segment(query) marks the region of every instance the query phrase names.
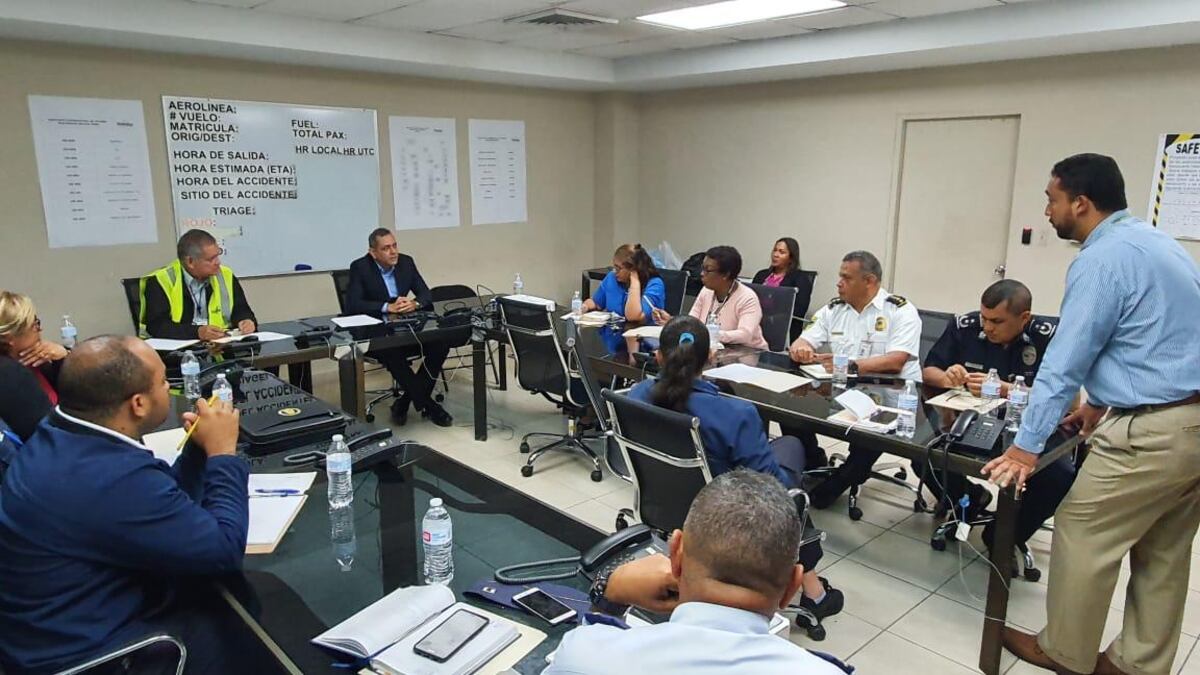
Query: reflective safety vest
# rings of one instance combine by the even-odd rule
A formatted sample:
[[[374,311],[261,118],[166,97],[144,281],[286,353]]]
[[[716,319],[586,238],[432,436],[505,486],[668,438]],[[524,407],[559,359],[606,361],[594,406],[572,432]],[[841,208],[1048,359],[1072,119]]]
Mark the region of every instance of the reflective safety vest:
[[[180,260],[175,260],[170,264],[140,279],[140,296],[139,329],[143,337],[147,335],[145,320],[146,297],[145,290],[147,280],[155,278],[163,290],[169,302],[171,320],[176,323],[183,323],[184,295],[187,285]],[[230,328],[233,305],[233,272],[222,264],[219,273],[209,279],[210,290],[209,295],[207,324],[225,330]],[[190,323],[191,317],[186,321]]]

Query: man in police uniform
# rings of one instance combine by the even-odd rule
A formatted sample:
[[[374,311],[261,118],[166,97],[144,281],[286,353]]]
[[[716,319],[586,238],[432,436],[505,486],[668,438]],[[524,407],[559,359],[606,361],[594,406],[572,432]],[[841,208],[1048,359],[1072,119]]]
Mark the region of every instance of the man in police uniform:
[[[881,287],[882,269],[878,259],[868,251],[854,251],[844,256],[839,272],[838,297],[817,311],[810,326],[791,346],[789,351],[793,360],[803,364],[821,363],[831,371],[833,354],[818,354],[815,350],[825,344],[850,350],[850,372],[898,375],[906,380],[921,381],[919,355],[921,320],[916,308],[903,297],[892,295]],[[813,505],[824,509],[850,486],[862,484],[869,476],[871,468],[881,453],[851,445],[849,458],[825,481],[810,492]]]
[[[963,386],[978,396],[989,369],[995,369],[1002,382],[1002,395],[1007,397],[1010,385],[1017,376],[1022,376],[1027,387],[1033,385],[1044,354],[1057,328],[1057,319],[1032,316],[1032,292],[1022,283],[1015,280],[1001,280],[990,285],[982,294],[980,311],[960,315],[946,329],[926,357],[923,371],[924,385],[947,389]],[[1015,544],[1024,544],[1053,513],[1069,490],[1076,470],[1068,457],[1062,457],[1029,479],[1027,490],[1020,503]],[[937,482],[943,482],[953,504],[959,504],[964,491],[970,494],[970,506],[965,517],[969,521],[979,515],[991,497],[981,486],[967,483],[964,477],[957,475],[938,479],[928,484],[937,493]],[[990,548],[993,527],[990,523],[984,528],[983,539]]]
[[[240,284],[231,270],[220,263],[220,248],[212,235],[202,230],[192,229],[182,235],[177,244],[177,259],[141,279],[141,298],[140,327],[144,335],[161,338],[213,340],[223,337],[235,327],[245,335],[256,331],[256,320]]]

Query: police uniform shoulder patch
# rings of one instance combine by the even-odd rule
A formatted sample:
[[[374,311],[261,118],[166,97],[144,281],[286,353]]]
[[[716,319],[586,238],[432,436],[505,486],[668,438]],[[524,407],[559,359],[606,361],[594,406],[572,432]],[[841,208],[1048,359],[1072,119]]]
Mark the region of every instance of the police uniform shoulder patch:
[[[1057,329],[1057,323],[1040,317],[1035,317],[1031,321],[1027,330],[1030,334],[1039,336],[1047,341],[1053,336]]]
[[[833,308],[837,306],[845,304],[845,301],[839,298],[835,297],[828,303],[827,307]]]
[[[902,307],[908,304],[907,299],[901,296],[895,295],[889,295],[886,300],[890,303],[894,304],[898,307]]]
[[[959,329],[971,329],[978,328],[980,324],[978,312],[970,312],[965,314],[961,314],[956,317],[956,324]]]

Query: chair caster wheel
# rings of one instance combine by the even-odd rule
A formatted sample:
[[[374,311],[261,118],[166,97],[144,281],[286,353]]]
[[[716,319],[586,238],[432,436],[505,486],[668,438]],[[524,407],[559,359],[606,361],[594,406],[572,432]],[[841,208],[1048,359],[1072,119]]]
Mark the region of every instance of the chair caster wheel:
[[[522,465],[520,471],[521,475],[524,477],[530,477],[533,473],[533,467],[530,465]]]
[[[375,420],[375,415],[372,413],[367,413],[364,417],[365,421],[369,423],[373,423]]]
[[[931,548],[935,550],[940,552],[945,551],[947,547],[947,543],[945,539],[941,538],[935,538],[930,541]]]
[[[927,510],[927,506],[922,498],[917,498],[913,503],[913,513],[921,513]]]
[[[824,627],[819,624],[808,629],[808,636],[811,640],[819,642],[825,640],[826,636],[826,631]]]
[[[591,472],[590,477],[593,482],[601,482],[603,476],[601,470],[597,469]]]
[[[434,396],[436,402],[441,403],[445,401],[445,395],[440,393]]]
[[[1041,571],[1036,568],[1024,568],[1023,575],[1026,580],[1032,582],[1038,582],[1041,577]]]
[[[616,516],[615,529],[618,531],[628,528],[629,524],[627,520],[623,514]]]
[[[520,453],[524,454],[528,454],[531,450],[528,442],[521,442],[519,449]]]
[[[907,481],[907,473],[905,469],[901,468],[892,476],[898,480]]]
[[[863,511],[859,507],[855,506],[856,507],[850,507],[848,511],[849,518],[853,521],[860,521],[863,515]]]

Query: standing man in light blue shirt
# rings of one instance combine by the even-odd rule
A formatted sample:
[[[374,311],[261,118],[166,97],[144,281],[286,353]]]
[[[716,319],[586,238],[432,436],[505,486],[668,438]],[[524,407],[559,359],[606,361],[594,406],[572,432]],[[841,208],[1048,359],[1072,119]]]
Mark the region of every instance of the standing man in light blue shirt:
[[[629,675],[633,673],[685,673],[692,675],[751,673],[758,675],[843,675],[841,668],[768,631],[769,620],[777,610],[786,607],[801,585],[804,568],[796,563],[801,537],[801,519],[794,503],[778,479],[753,470],[739,469],[719,475],[699,492],[691,506],[682,531],[676,530],[669,539],[670,559],[657,555],[626,564],[596,582],[591,595],[596,608],[612,614],[617,606],[634,604],[656,612],[673,611],[669,622],[625,630],[609,625],[588,625],[564,635],[552,664],[542,675]]]
[[[1081,250],[1069,268],[1058,333],[1047,350],[1014,446],[983,469],[994,483],[1021,488],[1058,424],[1090,434],[1091,451],[1070,491],[1056,513],[1047,601],[1048,625],[1036,636],[1005,627],[1004,646],[1023,660],[1060,673],[1169,673],[1177,648],[1187,594],[1192,542],[1200,522],[1200,348],[1200,270],[1176,240],[1132,216],[1127,209],[1123,179],[1115,161],[1103,155],[1081,154],[1062,160],[1052,169],[1046,214],[1060,238],[1081,242]],[[1128,553],[1131,567],[1122,631],[1104,653],[1097,653],[1121,562]],[[1075,413],[1062,417],[1081,386],[1087,391],[1086,401]]]

